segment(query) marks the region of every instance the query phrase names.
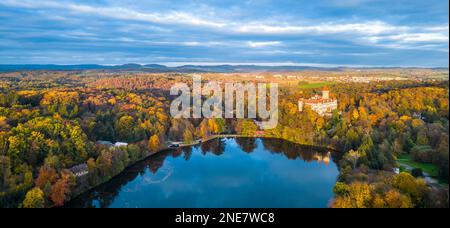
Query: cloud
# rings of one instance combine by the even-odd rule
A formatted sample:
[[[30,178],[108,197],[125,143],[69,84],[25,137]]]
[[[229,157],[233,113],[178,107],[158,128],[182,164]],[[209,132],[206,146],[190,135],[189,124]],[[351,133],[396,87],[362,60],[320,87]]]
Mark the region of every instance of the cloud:
[[[33,8],[37,8],[54,7],[59,7],[62,5],[61,4],[55,1],[45,1],[47,0],[39,1],[35,1],[25,0],[21,1],[13,0],[4,0],[0,2],[1,6],[2,5],[13,7]]]
[[[307,25],[303,26],[295,25],[271,25],[258,23],[256,24],[251,24],[241,25],[236,28],[236,30],[242,33],[259,34],[323,34],[349,33],[368,34],[379,34],[391,32],[396,31],[403,31],[407,29],[406,27],[402,26],[397,27],[385,23],[380,21],[368,21],[370,22],[358,23],[322,23],[318,25]]]
[[[435,33],[413,33],[409,34],[401,34],[384,37],[382,38],[386,39],[398,41],[407,42],[448,42],[449,40],[449,36],[445,34]]]
[[[247,44],[249,47],[254,48],[268,47],[273,46],[277,46],[281,45],[281,42],[279,41],[268,41],[258,42],[252,41],[248,41]]]
[[[340,7],[353,7],[361,5],[373,1],[371,0],[333,0],[332,3],[334,5]]]
[[[300,25],[288,22],[252,21],[243,21],[212,18],[205,18],[185,12],[175,11],[171,11],[156,13],[142,12],[122,7],[108,7],[106,6],[98,7],[82,4],[78,4],[48,1],[38,1],[40,2],[25,0],[20,1],[10,0],[4,0],[1,4],[11,6],[33,8],[57,8],[83,14],[91,14],[106,17],[124,20],[129,20],[142,21],[160,24],[175,24],[217,28],[227,32],[231,32],[254,34],[314,34],[323,34],[354,33],[372,35],[390,33],[398,33],[410,30],[411,28],[407,26],[395,26],[379,20],[362,22],[324,22],[311,25]],[[448,27],[448,26],[429,28],[430,31],[436,30],[439,32]]]
[[[31,8],[53,8],[67,10],[77,13],[96,15],[106,17],[125,20],[131,20],[142,21],[165,24],[180,24],[198,26],[215,27],[219,28],[225,26],[226,24],[211,20],[203,19],[197,16],[184,12],[178,12],[176,11],[160,13],[154,13],[142,12],[122,7],[98,7],[82,4],[75,4],[71,3],[46,1],[45,0],[36,2],[27,0],[20,1],[10,0],[4,0],[1,4],[8,6]]]
[[[63,61],[112,62],[116,63],[130,61],[140,62],[165,61],[242,62],[298,63],[359,65],[402,64],[448,65],[448,1],[433,1],[425,4],[421,1],[409,1],[407,6],[401,2],[361,0],[334,0],[304,3],[293,1],[277,4],[276,0],[223,2],[216,1],[206,2],[192,1],[188,3],[180,0],[162,1],[140,1],[130,5],[125,1],[100,1],[96,2],[68,0],[55,1],[45,0],[36,1],[28,0],[1,0],[0,5],[0,63],[28,61],[52,63],[51,58],[58,62]]]
[[[216,27],[220,28],[226,25],[223,23],[203,19],[191,14],[183,12],[170,12],[162,14],[154,13],[144,13],[124,8],[112,7],[113,8],[103,7],[95,7],[84,5],[69,4],[67,8],[73,11],[80,13],[86,13],[104,16],[114,18],[128,20],[134,20],[145,21],[154,23],[169,24],[184,24],[196,26]]]

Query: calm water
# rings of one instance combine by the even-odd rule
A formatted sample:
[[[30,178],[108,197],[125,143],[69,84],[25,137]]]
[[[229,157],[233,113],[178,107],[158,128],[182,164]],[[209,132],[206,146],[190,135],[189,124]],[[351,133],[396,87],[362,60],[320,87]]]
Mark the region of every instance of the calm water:
[[[144,161],[130,168],[112,180],[75,199],[66,206],[71,207],[125,207],[129,208],[154,207],[326,207],[333,195],[332,190],[338,175],[335,153],[330,153],[326,150],[301,146],[281,140],[270,139],[234,138],[213,140],[198,146],[163,152],[155,155]]]

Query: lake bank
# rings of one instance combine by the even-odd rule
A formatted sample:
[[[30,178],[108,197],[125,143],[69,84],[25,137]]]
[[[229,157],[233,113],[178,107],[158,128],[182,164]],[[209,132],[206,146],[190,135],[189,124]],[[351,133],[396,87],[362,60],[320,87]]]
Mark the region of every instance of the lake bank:
[[[324,149],[331,150],[337,152],[334,148],[330,147],[326,147],[314,145],[310,145],[300,144],[296,142],[289,140],[281,138],[273,137],[274,136],[255,135],[251,136],[251,135],[227,134],[219,134],[215,135],[211,135],[205,138],[202,138],[200,142],[189,143],[180,144],[178,148],[171,148],[164,142],[165,146],[161,148],[157,151],[149,154],[131,164],[127,166],[122,170],[109,178],[102,181],[97,184],[84,189],[73,196],[69,200],[69,201],[80,196],[81,195],[110,181],[120,175],[128,169],[139,163],[159,154],[165,152],[173,150],[182,149],[188,147],[200,145],[204,143],[207,143],[211,141],[216,139],[227,138],[253,138],[255,139],[260,138],[267,139],[282,140],[296,145],[318,149]]]
[[[200,146],[188,146],[175,150],[168,150],[159,152],[153,155],[148,159],[128,168],[108,182],[84,194],[78,199],[71,203],[68,207],[89,207],[93,204],[97,207],[200,207],[232,206],[243,207],[247,206],[292,207],[326,207],[330,198],[332,198],[332,188],[339,172],[332,154],[326,149],[318,150],[309,146],[303,146],[281,140],[249,137],[218,139],[221,137],[215,137],[216,141],[211,139],[205,142]],[[230,206],[231,196],[226,192],[234,192],[233,195],[240,195],[249,200],[236,201]],[[280,192],[292,191],[304,193],[295,197],[287,199],[285,194],[274,194]],[[260,205],[269,195],[265,194],[272,194],[273,201],[266,205]],[[257,191],[262,193],[261,199],[251,199]],[[184,183],[182,189],[174,188],[180,183]],[[320,198],[316,195],[319,188],[322,192]],[[207,200],[210,193],[209,201],[202,201],[203,197]],[[171,195],[169,199],[164,198],[167,194]],[[178,196],[184,199],[178,201]]]

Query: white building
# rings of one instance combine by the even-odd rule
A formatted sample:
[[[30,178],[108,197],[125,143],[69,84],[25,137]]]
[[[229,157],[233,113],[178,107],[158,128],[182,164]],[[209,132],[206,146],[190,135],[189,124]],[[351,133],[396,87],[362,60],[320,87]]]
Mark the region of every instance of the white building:
[[[88,167],[86,163],[82,163],[84,164],[81,164],[74,166],[69,169],[76,177],[81,177],[89,173]]]
[[[116,147],[116,148],[124,146],[128,146],[128,143],[124,142],[117,142],[113,144],[113,143],[109,141],[100,140],[96,142],[98,143],[98,144],[106,146],[110,148]]]
[[[128,146],[128,143],[122,142],[116,142],[114,145],[114,147],[117,147]]]
[[[322,96],[318,95],[315,95],[314,97],[307,99],[300,99],[298,103],[298,107],[300,112],[302,112],[305,105],[310,106],[312,110],[319,114],[321,116],[325,116],[323,115],[330,114],[333,110],[337,109],[337,99],[333,99],[329,97],[329,91],[328,87],[324,87],[322,90]]]

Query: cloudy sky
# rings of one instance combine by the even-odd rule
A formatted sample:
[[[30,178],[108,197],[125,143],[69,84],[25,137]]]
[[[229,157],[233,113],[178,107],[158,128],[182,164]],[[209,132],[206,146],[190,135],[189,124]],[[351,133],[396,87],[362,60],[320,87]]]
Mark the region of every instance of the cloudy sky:
[[[360,66],[397,66],[448,67],[449,57],[449,13],[447,0],[317,0],[310,1],[294,0],[192,0],[142,0],[138,1],[124,0],[75,1],[71,0],[0,0],[0,64],[71,64],[94,63],[101,64],[146,63],[163,63],[168,65],[237,63],[275,65]]]

